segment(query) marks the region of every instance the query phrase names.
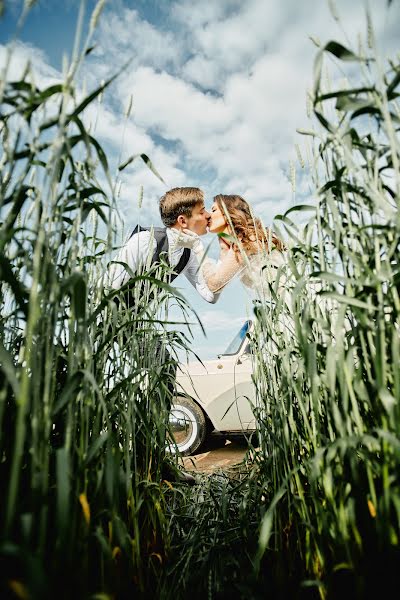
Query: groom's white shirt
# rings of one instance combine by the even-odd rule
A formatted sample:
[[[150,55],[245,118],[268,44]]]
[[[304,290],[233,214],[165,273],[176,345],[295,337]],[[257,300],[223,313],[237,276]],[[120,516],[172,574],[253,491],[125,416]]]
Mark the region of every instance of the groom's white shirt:
[[[142,268],[146,268],[150,267],[157,244],[152,231],[141,231],[130,238],[121,249],[113,261],[126,263],[132,272],[136,272]],[[203,299],[210,303],[215,303],[219,295],[213,293],[208,287],[199,268],[199,263],[194,252],[191,252],[189,261],[181,272],[196,289]],[[183,253],[184,248],[180,246],[178,241],[179,231],[172,228],[166,228],[169,247],[169,260],[171,267],[175,267],[178,263]],[[115,289],[118,289],[128,281],[131,276],[122,264],[112,264],[109,269],[107,279],[110,286]]]

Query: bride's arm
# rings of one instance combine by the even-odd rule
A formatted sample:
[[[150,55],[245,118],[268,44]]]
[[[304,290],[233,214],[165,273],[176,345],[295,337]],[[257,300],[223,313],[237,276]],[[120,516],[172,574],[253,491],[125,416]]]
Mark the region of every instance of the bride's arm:
[[[219,292],[224,287],[240,272],[244,269],[244,267],[240,254],[237,259],[236,254],[230,247],[230,245],[221,238],[219,239],[220,249],[220,254],[218,262],[216,262],[205,254],[203,245],[199,237],[192,232],[186,231],[181,237],[180,244],[191,248],[195,254],[199,263],[201,272],[209,289],[214,293]]]
[[[219,261],[216,263],[206,257],[203,262],[201,267],[203,276],[210,290],[215,293],[221,290],[239,273],[245,268],[239,255],[239,262],[233,249],[229,249],[222,252],[221,253]]]

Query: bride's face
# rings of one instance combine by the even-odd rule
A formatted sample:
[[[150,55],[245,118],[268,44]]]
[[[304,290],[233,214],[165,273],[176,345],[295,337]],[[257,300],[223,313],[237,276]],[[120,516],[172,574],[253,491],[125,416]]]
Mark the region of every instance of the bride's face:
[[[224,215],[219,207],[217,203],[213,203],[210,211],[211,215],[209,223],[209,231],[216,234],[221,233],[228,233],[228,224]]]

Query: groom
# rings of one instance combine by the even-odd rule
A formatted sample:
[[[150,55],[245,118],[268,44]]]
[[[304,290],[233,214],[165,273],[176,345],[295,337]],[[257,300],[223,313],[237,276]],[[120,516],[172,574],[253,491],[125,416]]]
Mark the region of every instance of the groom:
[[[134,275],[145,272],[150,266],[159,263],[161,253],[175,272],[167,276],[169,282],[182,273],[195,288],[205,301],[212,303],[217,302],[218,296],[213,294],[207,286],[200,271],[198,259],[193,251],[184,247],[182,232],[185,228],[200,236],[206,234],[210,216],[204,205],[204,194],[199,188],[189,187],[171,189],[162,196],[159,203],[160,215],[165,228],[142,229],[137,228],[120,251],[108,271],[108,284],[116,290],[122,287],[129,289],[129,282]],[[163,460],[163,473],[165,478],[193,485],[195,481],[194,477],[189,474],[177,469],[169,461]],[[166,361],[171,363],[171,379],[175,380],[176,366],[167,351]],[[134,291],[129,291],[124,299],[134,302]],[[162,353],[161,344],[158,352]],[[171,395],[175,392],[170,388]]]
[[[198,188],[192,187],[172,188],[162,196],[159,202],[160,215],[165,229],[155,228],[152,233],[150,229],[135,231],[120,251],[109,270],[108,281],[112,288],[118,289],[128,282],[132,274],[149,267],[160,262],[160,254],[164,251],[170,265],[176,272],[168,279],[171,281],[182,272],[204,300],[210,303],[215,303],[219,297],[209,290],[199,269],[199,263],[194,252],[184,247],[182,232],[185,228],[200,236],[206,234],[210,215],[205,209],[203,192]],[[129,271],[120,263],[124,263],[129,267]]]

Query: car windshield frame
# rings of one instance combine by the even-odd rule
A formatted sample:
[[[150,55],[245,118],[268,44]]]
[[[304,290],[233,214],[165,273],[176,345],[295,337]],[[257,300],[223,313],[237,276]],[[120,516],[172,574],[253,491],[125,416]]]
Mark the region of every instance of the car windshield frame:
[[[228,345],[225,352],[219,354],[219,356],[233,356],[238,354],[244,343],[248,341],[246,337],[252,323],[252,320],[247,320],[242,326],[238,332],[232,340]],[[227,351],[236,347],[236,350],[233,352],[229,352]]]

